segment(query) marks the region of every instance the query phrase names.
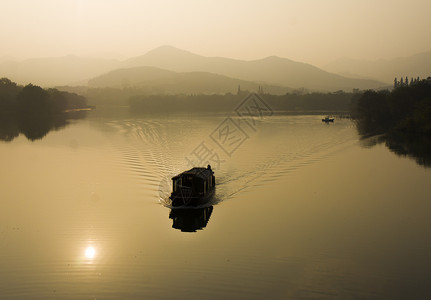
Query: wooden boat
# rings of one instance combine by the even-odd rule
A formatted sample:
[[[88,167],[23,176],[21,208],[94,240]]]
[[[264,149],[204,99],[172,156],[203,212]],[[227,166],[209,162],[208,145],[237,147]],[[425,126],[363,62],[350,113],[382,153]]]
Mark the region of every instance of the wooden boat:
[[[326,122],[326,123],[330,122],[334,122],[334,120],[335,118],[327,116],[321,120],[323,121],[321,122]]]
[[[208,202],[215,193],[215,177],[210,165],[208,165],[207,168],[195,167],[180,174],[172,178],[173,182],[173,190],[170,197],[173,207],[178,207],[199,206]]]

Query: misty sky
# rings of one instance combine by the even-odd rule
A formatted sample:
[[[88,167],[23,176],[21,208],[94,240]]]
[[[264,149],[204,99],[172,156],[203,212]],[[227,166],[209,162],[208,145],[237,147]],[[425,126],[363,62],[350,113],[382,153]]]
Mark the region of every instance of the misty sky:
[[[366,59],[394,58],[431,50],[431,40],[429,31],[431,27],[431,0],[425,0],[283,0],[255,1],[251,0],[219,1],[194,0],[173,1],[115,0],[0,0],[0,42],[0,57],[9,56],[19,59],[34,57],[63,56],[69,54],[118,58],[126,58],[143,54],[157,46],[170,45],[206,56],[221,56],[244,59],[255,59],[276,55],[321,66],[339,57]]]

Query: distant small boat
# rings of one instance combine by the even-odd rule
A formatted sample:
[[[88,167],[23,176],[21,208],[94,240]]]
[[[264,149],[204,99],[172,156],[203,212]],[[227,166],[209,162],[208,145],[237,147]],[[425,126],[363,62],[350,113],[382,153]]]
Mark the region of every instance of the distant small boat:
[[[208,202],[215,193],[215,177],[210,165],[208,165],[207,168],[195,167],[180,174],[172,178],[173,182],[173,190],[170,197],[173,207],[180,207],[199,206]]]
[[[335,118],[327,116],[321,120],[323,121],[321,122],[326,122],[326,123],[330,122],[334,122]]]

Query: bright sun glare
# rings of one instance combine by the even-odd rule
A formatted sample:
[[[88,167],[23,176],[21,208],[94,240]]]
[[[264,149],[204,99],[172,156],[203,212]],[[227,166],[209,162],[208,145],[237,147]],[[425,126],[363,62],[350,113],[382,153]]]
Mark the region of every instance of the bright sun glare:
[[[89,247],[86,248],[85,253],[85,257],[89,259],[93,259],[95,257],[96,251],[94,247],[89,246]]]

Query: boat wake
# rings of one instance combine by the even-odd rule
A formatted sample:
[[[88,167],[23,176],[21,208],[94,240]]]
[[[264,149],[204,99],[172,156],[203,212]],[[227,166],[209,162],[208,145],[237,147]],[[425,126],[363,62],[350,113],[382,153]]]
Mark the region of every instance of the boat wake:
[[[322,126],[322,122],[317,122],[309,116],[301,116],[294,119],[285,117],[273,118],[265,122],[257,135],[250,138],[218,169],[213,166],[215,172],[217,189],[211,201],[203,206],[211,206],[235,197],[242,192],[283,178],[299,169],[315,163],[357,142],[356,134],[348,120],[338,122],[333,126]],[[117,163],[121,165],[133,184],[139,187],[142,194],[149,196],[164,206],[173,209],[170,197],[172,190],[172,177],[191,167],[186,159],[190,152],[190,145],[198,145],[219,122],[219,120],[210,122],[206,120],[170,119],[134,119],[130,120],[113,121],[108,124],[115,130],[120,133],[121,138],[112,141],[118,154],[119,159]]]

